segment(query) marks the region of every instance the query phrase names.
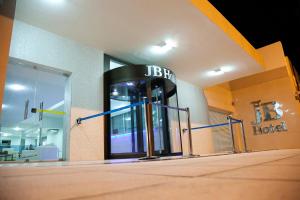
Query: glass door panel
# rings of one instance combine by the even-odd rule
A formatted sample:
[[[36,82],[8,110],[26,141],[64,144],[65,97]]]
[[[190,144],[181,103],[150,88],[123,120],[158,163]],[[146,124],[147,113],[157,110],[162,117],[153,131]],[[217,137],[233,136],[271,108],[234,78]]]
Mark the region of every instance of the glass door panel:
[[[153,113],[152,111],[153,119],[153,123],[154,143],[154,150],[158,152],[160,155],[165,150],[164,141],[164,136],[163,138],[164,132],[163,127],[164,125],[163,116],[162,116],[165,111],[161,106],[155,104],[155,103],[160,104],[162,103],[163,93],[162,89],[159,87],[158,87],[153,90],[152,89],[153,103],[154,101],[153,108]]]
[[[143,105],[140,105],[116,112],[110,115],[110,147],[111,154],[132,154],[145,153],[146,147],[146,136],[144,114],[144,109]],[[132,104],[143,100],[143,96],[138,89],[139,82],[126,82],[122,83],[113,84],[110,89],[111,90],[110,95],[110,110],[112,110]]]
[[[182,152],[181,133],[180,126],[179,121],[180,123],[179,116],[179,111],[177,110],[172,109],[168,109],[168,119],[170,139],[170,147],[171,153],[180,153]],[[173,107],[177,107],[177,94],[172,95],[174,96],[168,98],[168,105]]]
[[[7,160],[7,156],[11,160],[17,161],[34,160],[57,160],[62,158],[63,136],[63,127],[65,111],[64,102],[64,98],[65,86],[67,77],[61,75],[39,70],[32,66],[17,63],[11,61],[8,66],[7,71],[7,78],[5,86],[4,101],[2,106],[3,110],[1,114],[1,129],[0,142],[5,144],[9,141],[10,145],[5,147],[0,147],[1,160]]]
[[[62,159],[63,149],[63,132],[65,113],[65,105],[64,100],[65,92],[65,88],[67,77],[60,74],[57,74],[45,71],[38,70],[37,82],[36,89],[36,96],[37,108],[39,108],[39,112],[34,113],[38,116],[39,123],[39,127],[38,144],[37,150],[40,154],[38,159],[45,160],[55,160]]]

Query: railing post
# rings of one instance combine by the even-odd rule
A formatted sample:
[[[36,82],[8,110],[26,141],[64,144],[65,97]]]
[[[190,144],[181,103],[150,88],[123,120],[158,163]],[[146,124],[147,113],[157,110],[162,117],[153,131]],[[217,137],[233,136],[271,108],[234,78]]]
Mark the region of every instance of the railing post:
[[[189,108],[186,108],[187,118],[188,133],[189,149],[189,156],[193,156],[193,151],[192,140],[191,125],[190,116],[190,112]]]
[[[244,128],[243,120],[240,120],[240,125],[242,133],[244,146],[245,152],[248,152],[246,140]]]
[[[230,132],[232,137],[232,145],[233,153],[236,153],[235,146],[235,142],[234,135],[233,131],[232,120],[231,116],[227,116],[229,129]]]

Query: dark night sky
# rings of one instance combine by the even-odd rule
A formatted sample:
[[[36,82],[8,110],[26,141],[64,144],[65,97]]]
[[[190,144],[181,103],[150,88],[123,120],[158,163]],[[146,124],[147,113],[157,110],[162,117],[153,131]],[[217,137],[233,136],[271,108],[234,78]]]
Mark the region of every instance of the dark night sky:
[[[300,72],[300,0],[246,0],[208,0],[239,30],[255,48],[259,48],[277,41],[281,41],[283,45],[285,53],[291,60],[295,68]]]

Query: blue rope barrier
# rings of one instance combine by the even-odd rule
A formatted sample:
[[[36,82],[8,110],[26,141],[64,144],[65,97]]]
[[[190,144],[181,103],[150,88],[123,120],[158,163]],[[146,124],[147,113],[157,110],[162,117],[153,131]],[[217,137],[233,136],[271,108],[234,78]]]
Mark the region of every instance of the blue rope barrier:
[[[165,105],[153,102],[152,103],[152,104],[166,108],[174,109],[177,110],[186,111],[186,108],[181,108],[170,106]]]
[[[222,126],[229,125],[229,123],[222,123],[221,124],[217,124],[209,125],[200,127],[196,127],[190,129],[192,130],[200,129],[209,128]],[[239,121],[235,121],[230,124],[233,124],[240,123],[241,121],[240,119]]]
[[[133,107],[145,104],[145,103],[149,103],[147,99],[146,101],[142,101],[128,105],[129,106],[126,106],[112,110],[100,113],[85,117],[76,119],[76,123],[79,124],[81,124],[82,121],[98,117],[102,116],[116,112]],[[160,106],[166,108],[176,109],[177,110],[186,111],[186,109],[184,108],[179,108],[165,105],[157,103],[151,102],[152,104]]]
[[[126,109],[137,106],[142,105],[148,102],[146,101],[139,101],[141,102],[134,103],[127,106],[122,107],[112,110],[104,112],[89,116],[81,118],[76,119],[76,123],[79,124],[81,124],[82,121],[98,117],[102,116],[116,112]]]

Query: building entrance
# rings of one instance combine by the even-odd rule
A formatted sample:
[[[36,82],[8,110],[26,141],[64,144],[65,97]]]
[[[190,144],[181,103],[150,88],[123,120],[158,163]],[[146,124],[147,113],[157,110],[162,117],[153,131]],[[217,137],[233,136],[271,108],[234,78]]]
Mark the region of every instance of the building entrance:
[[[105,72],[104,76],[105,98],[104,105],[105,111],[115,109],[142,101],[152,101],[151,115],[145,113],[145,105],[141,105],[133,107],[105,116],[105,134],[106,158],[118,158],[141,157],[146,155],[147,147],[147,128],[151,128],[153,135],[153,146],[155,155],[160,156],[164,156],[182,154],[180,127],[178,110],[171,110],[163,106],[170,106],[177,107],[177,96],[175,79],[175,75],[170,70],[156,66],[136,65],[132,65],[118,68]],[[152,126],[146,125],[147,120],[150,115]],[[166,76],[162,73],[166,72]]]

